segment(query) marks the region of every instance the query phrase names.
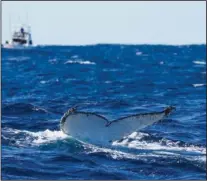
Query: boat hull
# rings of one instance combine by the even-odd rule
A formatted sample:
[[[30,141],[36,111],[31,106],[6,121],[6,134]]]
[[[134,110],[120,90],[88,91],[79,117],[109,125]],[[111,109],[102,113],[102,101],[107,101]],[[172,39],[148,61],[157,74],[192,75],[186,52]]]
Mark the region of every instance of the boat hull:
[[[2,48],[11,49],[30,49],[34,48],[34,46],[28,45],[18,45],[8,44],[4,44],[3,43]]]

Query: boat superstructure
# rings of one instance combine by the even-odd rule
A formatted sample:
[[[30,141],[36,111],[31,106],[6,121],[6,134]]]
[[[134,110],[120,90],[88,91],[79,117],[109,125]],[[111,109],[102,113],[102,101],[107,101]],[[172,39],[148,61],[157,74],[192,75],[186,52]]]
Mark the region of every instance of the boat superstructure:
[[[27,48],[32,47],[33,44],[31,32],[31,27],[29,26],[23,25],[17,28],[13,31],[11,40],[10,41],[6,41],[4,45],[2,46],[5,48]]]

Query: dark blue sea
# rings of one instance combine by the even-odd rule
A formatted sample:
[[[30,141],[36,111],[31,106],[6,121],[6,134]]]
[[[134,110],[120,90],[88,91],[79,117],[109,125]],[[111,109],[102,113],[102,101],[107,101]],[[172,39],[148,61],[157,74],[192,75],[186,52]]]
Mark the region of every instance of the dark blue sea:
[[[1,108],[1,165],[1,171],[2,179],[53,179],[115,179],[151,179],[155,180],[162,179],[169,179],[173,180],[182,179],[206,179],[206,45],[171,46],[157,45],[106,45],[77,46],[38,46],[29,50],[2,49],[1,71],[2,69],[1,90],[2,99]],[[76,104],[81,104],[79,110],[99,113],[110,120],[137,113],[160,111],[170,105],[176,106],[176,110],[168,117],[162,121],[132,134],[110,147],[102,147],[79,142],[60,131],[60,119],[67,110]]]

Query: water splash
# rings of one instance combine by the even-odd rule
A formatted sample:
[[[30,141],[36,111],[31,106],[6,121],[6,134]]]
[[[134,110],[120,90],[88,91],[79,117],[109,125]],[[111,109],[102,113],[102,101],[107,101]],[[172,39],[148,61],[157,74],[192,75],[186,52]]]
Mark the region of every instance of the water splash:
[[[156,141],[152,139],[150,139],[151,135],[147,134],[148,133],[135,132],[133,133],[124,139],[120,142],[115,141],[114,143],[113,141],[113,145],[118,146],[126,147],[140,150],[144,150],[161,151],[165,151],[165,153],[172,154],[176,154],[183,151],[186,152],[191,153],[206,154],[206,148],[193,145],[182,144],[182,146],[179,141],[174,141],[163,138]]]
[[[34,132],[32,132],[24,131],[35,138],[33,142],[33,143],[38,144],[46,143],[55,141],[64,139],[68,137],[69,136],[65,135],[62,131],[52,131],[48,129],[44,131]]]
[[[37,146],[41,144],[44,144],[54,142],[58,140],[62,140],[68,137],[68,136],[63,133],[62,131],[58,131],[54,130],[54,131],[47,129],[43,131],[34,132],[25,130],[21,130],[9,128],[3,128],[2,131],[4,136],[3,139],[9,144],[26,147],[29,146]]]

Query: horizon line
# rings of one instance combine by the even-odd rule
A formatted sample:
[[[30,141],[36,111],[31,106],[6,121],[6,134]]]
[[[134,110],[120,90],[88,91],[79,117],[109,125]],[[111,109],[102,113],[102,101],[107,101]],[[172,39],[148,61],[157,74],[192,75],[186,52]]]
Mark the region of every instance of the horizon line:
[[[33,46],[89,46],[104,45],[115,45],[136,46],[150,45],[159,46],[188,46],[201,45],[205,45],[206,47],[206,43],[197,43],[181,44],[172,44],[156,43],[141,43],[137,44],[133,43],[92,43],[90,44],[36,44]]]

